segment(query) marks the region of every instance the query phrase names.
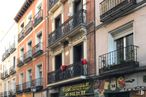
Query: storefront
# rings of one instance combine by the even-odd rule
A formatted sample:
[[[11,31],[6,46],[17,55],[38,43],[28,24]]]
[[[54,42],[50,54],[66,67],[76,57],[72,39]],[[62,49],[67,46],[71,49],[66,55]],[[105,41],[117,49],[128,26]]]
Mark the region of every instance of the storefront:
[[[144,72],[138,72],[140,73],[131,74],[123,76],[120,76],[108,78],[100,80],[96,80],[96,82],[94,86],[95,88],[95,96],[93,97],[146,97],[146,73]]]
[[[93,83],[91,82],[80,82],[82,83],[77,83],[65,85],[55,89],[51,89],[49,90],[49,94],[50,96],[48,97],[93,97],[94,95]]]

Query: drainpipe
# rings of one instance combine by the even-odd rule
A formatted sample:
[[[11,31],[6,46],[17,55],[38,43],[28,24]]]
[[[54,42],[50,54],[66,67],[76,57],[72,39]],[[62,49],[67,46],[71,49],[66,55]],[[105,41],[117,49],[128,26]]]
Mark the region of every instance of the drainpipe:
[[[94,1],[94,53],[95,51],[94,55],[94,59],[95,67],[97,67],[96,64],[97,66],[96,61],[96,15],[95,12],[96,14],[95,10],[96,12],[95,8],[96,6],[95,2],[96,4],[95,0]],[[95,72],[97,75],[97,70],[96,69],[98,68],[95,68]]]

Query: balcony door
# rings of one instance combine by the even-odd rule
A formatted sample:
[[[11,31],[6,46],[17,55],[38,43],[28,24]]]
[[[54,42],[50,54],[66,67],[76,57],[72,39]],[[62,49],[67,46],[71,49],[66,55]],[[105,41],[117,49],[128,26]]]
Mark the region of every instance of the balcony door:
[[[132,56],[128,56],[131,55],[131,50],[132,52],[133,48],[131,45],[133,45],[133,34],[131,34],[126,36],[125,36],[116,40],[115,39],[116,44],[117,54],[117,63],[120,63],[125,60],[129,60],[130,58],[130,61]]]
[[[60,29],[61,23],[61,15],[60,15],[56,17],[55,20],[55,25],[56,35],[59,36],[61,31],[61,27]]]
[[[82,8],[82,4],[81,0],[75,0],[74,3],[74,12],[75,14],[79,12]]]
[[[62,54],[61,53],[55,56],[55,70],[59,70],[61,65],[62,65]]]
[[[83,58],[83,43],[81,43],[79,44],[74,46],[73,49],[73,62],[74,64],[79,63],[80,63],[82,58]]]
[[[81,13],[82,5],[82,1],[80,0],[75,0],[74,3],[74,26],[75,26],[82,20],[81,17]]]

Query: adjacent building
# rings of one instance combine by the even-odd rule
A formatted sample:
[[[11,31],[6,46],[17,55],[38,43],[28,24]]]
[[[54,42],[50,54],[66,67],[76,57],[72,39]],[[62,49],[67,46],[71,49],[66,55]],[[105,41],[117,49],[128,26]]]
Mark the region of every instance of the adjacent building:
[[[10,45],[8,49],[7,47],[7,51],[6,49],[2,56],[1,71],[1,81],[2,79],[1,83],[2,81],[1,85],[2,83],[1,87],[2,86],[1,90],[1,94],[0,96],[2,97],[6,97],[10,96],[11,97],[15,97],[16,89],[16,55],[17,57],[16,52],[16,50],[15,43],[14,43]]]
[[[145,4],[145,0],[97,0],[96,3],[96,26],[96,55],[97,63],[96,63],[98,73],[97,80],[96,85],[97,83],[97,92],[95,92],[101,96],[110,97],[145,97],[146,95],[146,71],[145,73],[146,67],[146,63],[145,56],[146,58],[145,44],[146,46],[145,34],[146,26],[145,28],[146,21],[145,17],[146,17],[145,11],[146,9]]]
[[[47,41],[46,22],[46,0],[26,0],[15,17],[14,20],[17,22],[18,26],[18,36],[17,55],[17,66],[16,85],[16,97],[42,97],[40,96],[46,97],[45,94],[46,91],[45,91],[47,79],[46,80],[47,74],[46,76],[47,56],[46,48],[47,46]]]

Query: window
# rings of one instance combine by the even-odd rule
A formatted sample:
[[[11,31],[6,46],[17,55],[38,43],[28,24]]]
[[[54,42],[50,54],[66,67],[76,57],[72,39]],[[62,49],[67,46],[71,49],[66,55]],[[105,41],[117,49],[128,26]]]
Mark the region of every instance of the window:
[[[115,59],[114,63],[111,64],[119,64],[124,61],[133,60],[134,56],[133,53],[134,55],[134,50],[133,43],[134,45],[133,36],[133,24],[131,23],[127,23],[129,24],[126,24],[114,30],[110,33],[109,34],[109,52],[114,51],[113,55],[114,53],[113,57],[114,55],[116,59]],[[113,50],[117,50],[115,51]]]
[[[36,7],[36,15],[42,8],[42,4],[43,3],[39,2]]]
[[[37,43],[41,43],[42,41],[42,32],[41,32],[37,34]]]
[[[37,69],[36,74],[37,72],[37,78],[42,78],[42,65],[37,65]]]
[[[20,75],[19,84],[22,84],[23,82],[24,76],[22,72]]]
[[[28,51],[32,50],[32,41],[29,41],[27,45],[28,47]]]
[[[27,72],[27,79],[28,83],[30,81],[32,81],[32,69],[29,69]]]
[[[21,48],[20,53],[20,60],[23,61],[24,57],[24,48]]]
[[[16,63],[16,59],[14,55],[13,60],[13,68],[15,68]]]

